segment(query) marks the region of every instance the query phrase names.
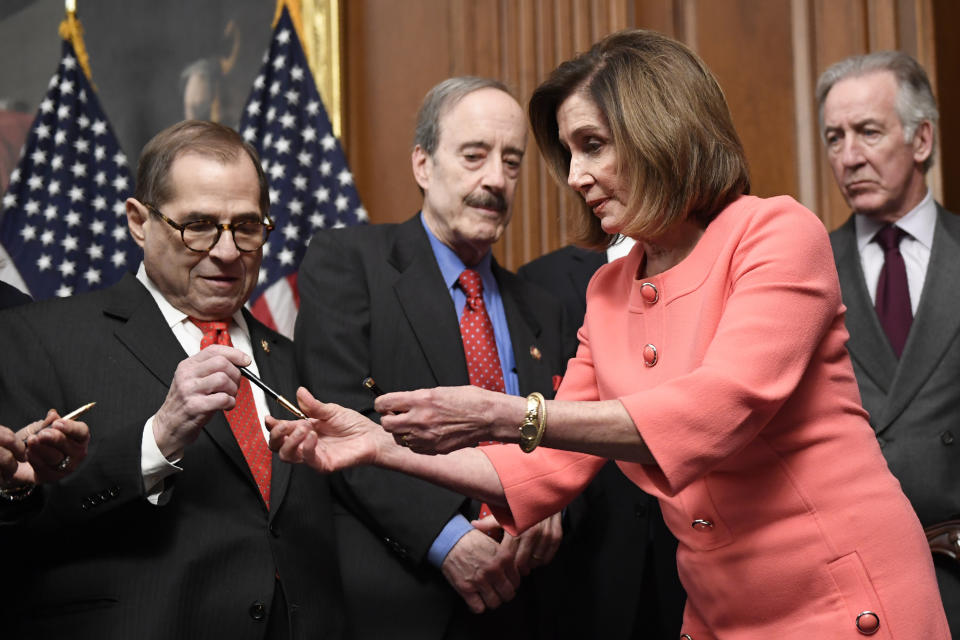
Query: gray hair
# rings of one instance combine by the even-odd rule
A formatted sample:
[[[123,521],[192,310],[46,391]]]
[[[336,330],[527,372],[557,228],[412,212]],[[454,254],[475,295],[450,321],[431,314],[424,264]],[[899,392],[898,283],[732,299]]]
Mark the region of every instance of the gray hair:
[[[900,51],[880,51],[869,54],[849,57],[830,66],[819,78],[816,90],[821,137],[824,137],[824,105],[827,95],[836,83],[847,78],[859,77],[875,72],[888,71],[893,74],[897,84],[897,95],[895,101],[895,108],[904,131],[905,143],[912,140],[918,127],[925,121],[931,122],[933,141],[930,154],[923,164],[923,172],[927,171],[933,163],[936,140],[936,130],[939,114],[928,77],[922,66],[912,57]]]
[[[418,113],[414,139],[413,143],[415,147],[419,145],[428,155],[432,156],[438,147],[440,136],[440,118],[470,93],[483,89],[493,88],[515,97],[503,83],[493,79],[470,76],[462,76],[447,79],[434,86],[426,95]]]

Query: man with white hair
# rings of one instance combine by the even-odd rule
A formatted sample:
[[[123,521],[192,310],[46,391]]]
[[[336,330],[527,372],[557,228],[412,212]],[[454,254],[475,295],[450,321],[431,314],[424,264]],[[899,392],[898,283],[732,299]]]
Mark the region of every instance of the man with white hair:
[[[953,443],[960,426],[960,301],[954,287],[960,276],[960,220],[934,201],[924,177],[933,162],[938,111],[926,73],[912,57],[900,52],[885,51],[844,59],[828,69],[820,78],[817,89],[821,130],[835,178],[854,215],[830,236],[847,311],[848,343],[864,406],[887,461],[928,532],[937,531],[945,539],[960,531],[947,522],[960,518],[960,446]],[[952,634],[960,634],[960,565],[946,555],[934,554],[937,576]]]

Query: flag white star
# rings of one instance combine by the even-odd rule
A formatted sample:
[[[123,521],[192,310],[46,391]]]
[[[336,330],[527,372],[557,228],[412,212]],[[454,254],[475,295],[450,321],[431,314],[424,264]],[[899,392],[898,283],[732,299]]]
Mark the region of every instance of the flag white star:
[[[36,228],[31,225],[27,225],[21,229],[20,233],[22,238],[26,241],[30,241],[36,239]]]
[[[52,257],[46,254],[42,254],[36,261],[37,266],[40,271],[45,271],[52,266]]]
[[[100,270],[91,267],[84,273],[84,277],[89,284],[95,284],[100,282],[101,277]]]

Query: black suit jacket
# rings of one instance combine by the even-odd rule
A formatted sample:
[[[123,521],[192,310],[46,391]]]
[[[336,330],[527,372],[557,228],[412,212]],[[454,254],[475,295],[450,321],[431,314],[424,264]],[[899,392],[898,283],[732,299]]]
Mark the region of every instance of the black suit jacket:
[[[955,288],[960,280],[960,218],[939,206],[931,254],[918,309],[901,357],[898,361],[880,324],[866,286],[857,245],[853,216],[830,236],[847,312],[845,321],[850,334],[848,345],[863,403],[889,465],[925,526],[960,517],[960,299]],[[960,571],[956,562],[936,555],[935,562],[945,608],[953,636],[960,637]]]
[[[65,299],[37,303],[0,312],[0,424],[24,424],[54,407],[64,412],[91,401],[98,403],[84,418],[91,430],[90,454],[77,471],[56,485],[41,489],[41,512],[24,526],[3,529],[21,566],[3,569],[12,592],[5,596],[4,637],[135,638],[264,638],[265,623],[279,578],[290,612],[294,638],[341,638],[343,621],[338,569],[335,557],[328,480],[306,468],[273,461],[270,511],[265,506],[223,413],[215,415],[186,449],[179,473],[168,479],[158,507],[147,503],[141,472],[141,440],[145,422],[162,404],[178,363],[186,356],[147,290],[129,274],[121,282],[106,290]],[[292,344],[246,315],[261,377],[284,395],[293,394],[297,384]],[[270,400],[270,412],[286,418],[284,410]]]
[[[685,596],[677,574],[676,559],[677,541],[664,524],[657,500],[644,492],[626,477],[613,462],[608,462],[584,491],[582,500],[572,504],[568,511],[570,530],[563,543],[566,573],[562,628],[568,638],[643,639],[672,640],[679,636]],[[521,267],[517,275],[541,286],[563,302],[576,349],[575,331],[582,325],[586,309],[586,291],[592,274],[607,262],[605,253],[587,250],[571,245],[547,254]]]
[[[0,310],[28,303],[32,301],[31,297],[6,282],[0,281]]]
[[[402,224],[389,224],[324,231],[314,235],[299,272],[301,305],[295,330],[301,376],[319,398],[354,408],[376,420],[372,394],[360,384],[365,376],[372,375],[383,390],[392,391],[469,384],[457,315],[418,215]],[[413,638],[439,638],[450,631],[451,615],[467,611],[460,598],[425,556],[444,525],[458,512],[473,518],[470,501],[463,496],[403,474],[363,466],[343,473],[335,489],[349,510],[338,514],[337,527],[347,600],[358,637]],[[502,296],[514,351],[521,395],[539,391],[552,396],[553,376],[563,369],[563,313],[557,301],[494,264],[493,269]]]

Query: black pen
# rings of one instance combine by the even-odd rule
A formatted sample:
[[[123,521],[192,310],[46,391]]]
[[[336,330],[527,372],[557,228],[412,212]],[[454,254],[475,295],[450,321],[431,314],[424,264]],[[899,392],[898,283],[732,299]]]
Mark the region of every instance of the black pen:
[[[362,385],[368,389],[376,396],[384,395],[385,392],[381,389],[379,387],[373,378],[367,375],[362,381]]]
[[[301,412],[297,406],[292,403],[283,396],[272,389],[267,385],[258,377],[245,367],[239,367],[241,374],[264,391],[268,395],[273,398],[283,407],[296,416],[301,419],[306,419],[309,417]]]

